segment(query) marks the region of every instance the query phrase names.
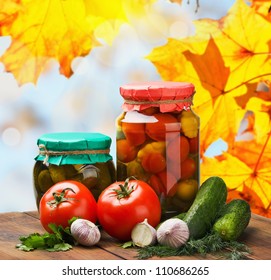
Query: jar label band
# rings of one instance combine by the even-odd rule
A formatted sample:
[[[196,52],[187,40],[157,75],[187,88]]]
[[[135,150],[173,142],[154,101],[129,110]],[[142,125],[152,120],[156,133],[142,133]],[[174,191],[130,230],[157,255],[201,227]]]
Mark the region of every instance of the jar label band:
[[[190,96],[190,97],[182,99],[177,99],[179,100],[174,99],[170,100],[152,100],[154,101],[148,100],[140,101],[125,99],[125,103],[131,105],[149,105],[162,104],[166,104],[183,103],[191,103],[192,105],[193,96]]]
[[[79,150],[61,151],[57,151],[47,150],[46,146],[43,144],[41,144],[37,147],[39,147],[39,154],[43,156],[45,156],[43,163],[46,164],[48,163],[49,157],[49,156],[53,156],[70,155],[77,155],[96,154],[108,154],[110,153],[110,149],[96,150]]]

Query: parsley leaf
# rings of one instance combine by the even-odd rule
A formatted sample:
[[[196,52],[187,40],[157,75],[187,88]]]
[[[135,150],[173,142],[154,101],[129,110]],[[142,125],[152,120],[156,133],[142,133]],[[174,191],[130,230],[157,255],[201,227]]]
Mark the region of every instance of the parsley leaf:
[[[23,251],[32,251],[36,249],[46,250],[51,252],[56,251],[66,251],[72,248],[72,245],[76,244],[75,243],[75,241],[70,232],[70,228],[68,227],[64,229],[62,226],[58,226],[54,224],[50,224],[49,226],[53,233],[47,233],[41,234],[37,233],[33,233],[27,236],[23,236],[19,237],[20,242],[22,243],[16,245],[16,248]]]
[[[60,244],[55,244],[53,248],[51,248],[45,249],[50,252],[61,251],[66,251],[70,249],[72,249],[72,245],[71,245],[67,243],[58,243]]]

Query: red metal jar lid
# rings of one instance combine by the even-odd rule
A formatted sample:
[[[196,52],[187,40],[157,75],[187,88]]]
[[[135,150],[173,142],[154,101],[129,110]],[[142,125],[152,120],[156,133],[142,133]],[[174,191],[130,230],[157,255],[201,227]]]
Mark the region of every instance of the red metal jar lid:
[[[161,112],[168,112],[185,110],[191,108],[193,96],[195,92],[195,88],[193,84],[186,82],[157,81],[152,82],[137,83],[127,84],[120,87],[120,95],[124,98],[123,111],[140,111],[152,107],[159,107]]]

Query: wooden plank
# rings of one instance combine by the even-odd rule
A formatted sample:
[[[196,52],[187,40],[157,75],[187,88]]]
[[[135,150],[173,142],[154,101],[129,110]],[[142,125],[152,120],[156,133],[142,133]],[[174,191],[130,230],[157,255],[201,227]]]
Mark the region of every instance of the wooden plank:
[[[39,216],[37,211],[23,213],[13,212],[0,214],[0,223],[1,227],[0,236],[0,259],[48,259],[63,260],[67,259],[78,260],[102,260],[125,259],[137,260],[137,249],[133,248],[123,249],[118,241],[112,238],[107,234],[103,232],[101,241],[95,246],[88,248],[81,246],[75,246],[72,250],[64,252],[49,252],[42,250],[37,250],[30,252],[23,252],[14,247],[19,241],[19,236],[26,235],[36,232],[43,233],[44,231],[39,221]],[[240,240],[249,246],[253,253],[247,257],[250,259],[263,260],[271,260],[271,241],[270,237],[271,227],[271,220],[257,215],[252,215],[252,218],[248,227],[242,236]],[[170,257],[162,259],[178,259],[182,260],[207,259],[221,259],[220,253],[213,255],[208,255],[205,257],[196,255],[192,256]],[[151,259],[160,259],[158,256]]]
[[[241,241],[245,243],[252,251],[251,258],[257,260],[271,260],[271,241],[270,237],[271,229],[271,219],[268,219],[258,215],[253,215],[248,227],[246,229],[240,240]]]
[[[39,219],[39,215],[38,211],[29,211],[27,212],[22,212],[25,213],[27,215],[28,215],[34,218]]]
[[[0,259],[23,259],[32,260],[37,259],[41,260],[42,259],[63,260],[68,259],[81,260],[85,259],[88,260],[121,259],[121,258],[115,255],[96,246],[89,248],[78,246],[74,247],[74,249],[64,252],[48,252],[44,250],[35,250],[30,252],[26,252],[18,250],[15,246],[19,243],[19,236],[26,235],[36,232],[43,233],[44,231],[41,226],[37,219],[31,216],[24,213],[8,213],[4,215],[0,215],[0,222],[3,228],[0,233]]]

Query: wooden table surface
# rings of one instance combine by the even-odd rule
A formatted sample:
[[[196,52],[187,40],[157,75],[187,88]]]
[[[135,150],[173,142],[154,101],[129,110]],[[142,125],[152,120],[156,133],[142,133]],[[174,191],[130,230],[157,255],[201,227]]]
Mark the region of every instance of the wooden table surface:
[[[20,243],[19,238],[22,234],[26,236],[34,232],[45,233],[39,221],[38,214],[37,212],[11,212],[7,213],[0,213],[0,224],[1,228],[0,233],[0,260],[17,260],[21,259],[28,260],[110,260],[137,260],[137,249],[134,248],[122,249],[116,241],[104,233],[102,233],[102,237],[99,243],[95,246],[88,248],[81,246],[74,246],[71,250],[63,252],[49,252],[42,250],[36,250],[29,252],[20,251],[15,246]],[[253,215],[249,225],[242,236],[241,241],[248,245],[252,252],[248,257],[248,259],[262,260],[271,260],[271,220],[257,215]],[[192,256],[170,257],[164,259],[184,259],[188,260],[197,259],[216,259],[216,255],[207,255],[206,257],[196,255]],[[157,257],[156,259],[161,259]]]

